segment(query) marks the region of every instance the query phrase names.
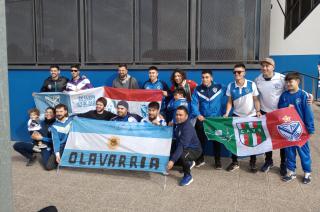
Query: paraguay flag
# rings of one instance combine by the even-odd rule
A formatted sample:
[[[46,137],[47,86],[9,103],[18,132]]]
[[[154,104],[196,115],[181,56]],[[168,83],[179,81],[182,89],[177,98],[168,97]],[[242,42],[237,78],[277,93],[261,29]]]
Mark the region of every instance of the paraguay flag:
[[[75,117],[73,121],[66,145],[63,153],[60,165],[63,166],[87,168],[119,169],[158,172],[164,173],[169,159],[172,136],[172,127],[156,126],[146,123],[113,122]]]
[[[116,113],[116,106],[119,101],[123,100],[128,102],[129,106],[129,112],[132,113],[137,114],[144,118],[147,116],[148,110],[148,104],[153,101],[158,102],[161,107],[162,95],[163,97],[162,92],[161,90],[155,90],[133,89],[115,88],[109,87],[104,87],[105,91],[105,99],[106,97],[108,103],[107,108],[107,110],[111,112]]]

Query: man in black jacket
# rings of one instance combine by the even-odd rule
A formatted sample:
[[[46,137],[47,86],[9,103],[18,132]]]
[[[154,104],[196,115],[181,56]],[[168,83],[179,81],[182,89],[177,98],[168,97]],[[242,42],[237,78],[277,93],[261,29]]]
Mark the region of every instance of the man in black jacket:
[[[170,159],[167,166],[168,170],[172,169],[173,165],[177,162],[181,164],[183,169],[184,176],[180,182],[180,186],[184,186],[188,185],[192,183],[193,179],[191,175],[191,169],[195,164],[194,160],[196,160],[201,155],[202,151],[201,145],[195,130],[193,126],[188,119],[188,112],[187,108],[183,106],[178,106],[176,113],[176,124],[174,127],[174,135],[175,143],[173,144],[172,151],[170,155]]]
[[[102,120],[106,120],[108,121],[115,117],[116,115],[112,113],[105,110],[106,104],[107,106],[107,100],[103,97],[101,97],[96,100],[96,110],[92,110],[85,113],[79,114],[78,113],[78,117],[90,118],[93,119]]]
[[[54,65],[50,66],[50,72],[51,76],[46,79],[43,84],[40,91],[43,92],[61,92],[65,90],[67,85],[68,79],[62,76],[60,76],[60,69],[58,65]]]

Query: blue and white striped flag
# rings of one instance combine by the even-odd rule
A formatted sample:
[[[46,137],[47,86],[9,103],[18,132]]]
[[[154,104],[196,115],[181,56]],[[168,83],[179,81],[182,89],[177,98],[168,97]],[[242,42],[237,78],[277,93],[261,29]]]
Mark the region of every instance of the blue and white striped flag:
[[[164,173],[169,159],[172,137],[172,127],[164,127],[143,123],[115,122],[109,121],[105,121],[75,117],[68,138],[62,157],[60,165],[72,167],[95,168],[134,170],[142,171],[159,172]]]

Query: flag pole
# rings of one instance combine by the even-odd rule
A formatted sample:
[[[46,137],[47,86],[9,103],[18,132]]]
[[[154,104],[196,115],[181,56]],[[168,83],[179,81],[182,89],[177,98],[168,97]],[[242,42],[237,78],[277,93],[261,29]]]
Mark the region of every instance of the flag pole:
[[[9,107],[8,76],[7,53],[6,25],[5,8],[5,0],[0,0],[0,211],[10,212],[13,211],[12,183],[11,162],[12,143],[10,141],[10,128],[9,111]]]

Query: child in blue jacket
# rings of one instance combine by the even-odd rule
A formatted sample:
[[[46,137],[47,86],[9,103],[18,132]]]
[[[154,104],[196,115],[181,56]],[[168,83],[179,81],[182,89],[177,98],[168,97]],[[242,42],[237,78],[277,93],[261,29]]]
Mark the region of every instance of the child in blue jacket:
[[[168,125],[170,126],[174,126],[172,125],[175,124],[175,119],[176,111],[179,106],[183,106],[186,107],[187,111],[190,112],[190,106],[186,98],[186,94],[183,88],[177,88],[174,92],[173,96],[175,97],[169,102],[169,103],[167,107],[167,117],[169,121]]]
[[[287,74],[285,78],[287,89],[280,97],[278,105],[279,108],[282,108],[290,106],[294,106],[305,125],[307,130],[309,134],[314,134],[314,122],[313,113],[310,106],[307,102],[308,94],[300,89],[299,88],[300,78],[299,73],[294,72]],[[295,174],[296,164],[296,151],[299,154],[303,170],[305,174],[303,180],[303,184],[309,184],[311,181],[311,158],[309,144],[308,140],[307,143],[301,147],[295,146],[285,148],[286,156],[286,163],[288,171],[286,176],[282,177],[283,181],[288,182],[296,178],[296,172]]]

